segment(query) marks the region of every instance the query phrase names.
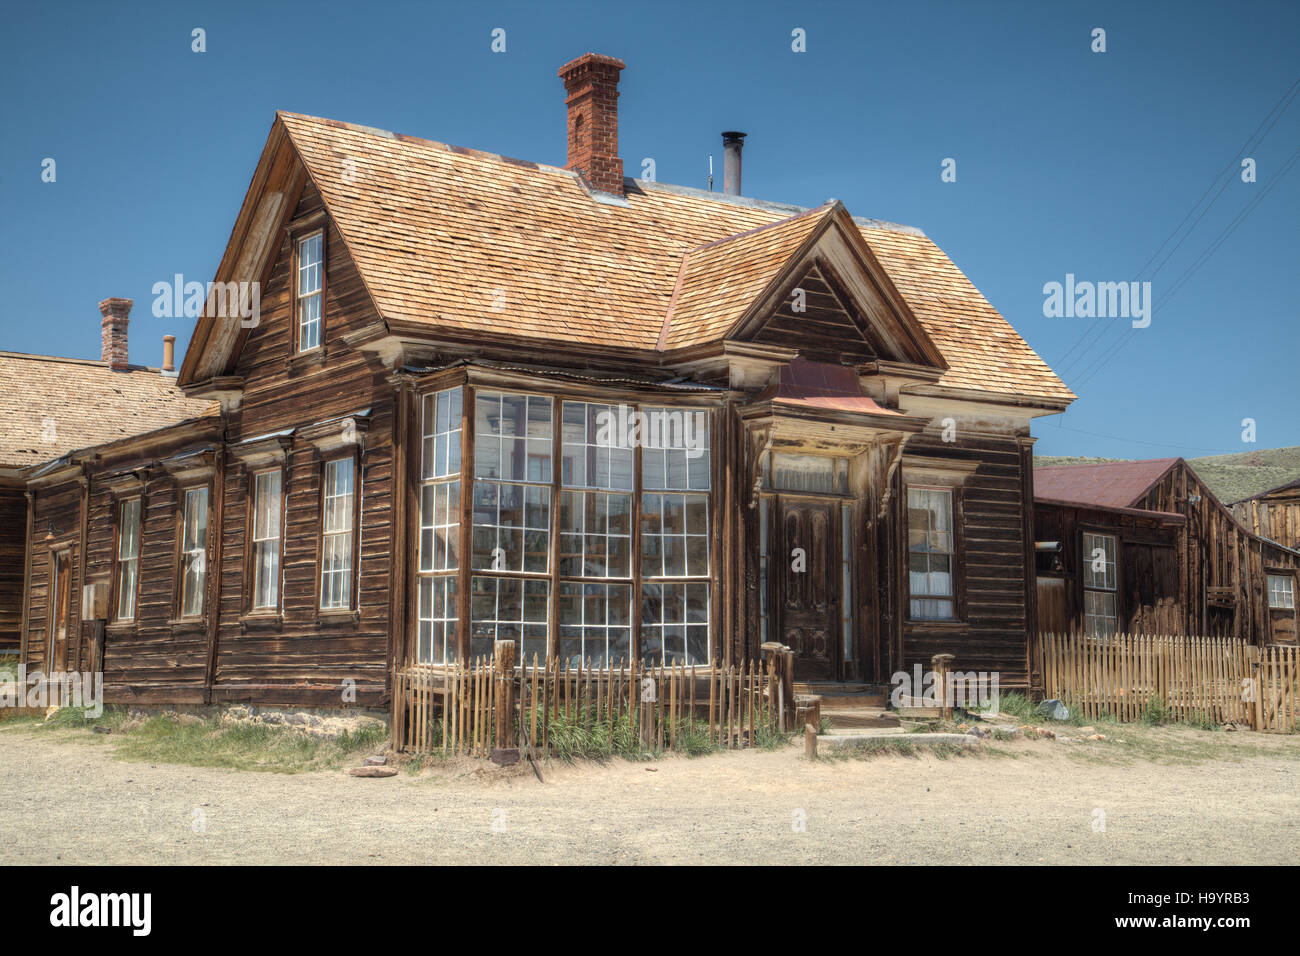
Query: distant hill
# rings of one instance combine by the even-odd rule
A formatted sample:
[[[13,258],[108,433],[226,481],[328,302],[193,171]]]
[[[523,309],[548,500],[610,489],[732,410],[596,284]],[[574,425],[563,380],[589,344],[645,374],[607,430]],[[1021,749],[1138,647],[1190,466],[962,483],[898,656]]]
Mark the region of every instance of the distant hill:
[[[1274,449],[1263,449],[1234,454],[1187,459],[1189,463],[1214,494],[1225,504],[1251,496],[1300,478],[1300,446]],[[1036,467],[1110,462],[1128,459],[1057,456],[1035,456],[1034,463]]]

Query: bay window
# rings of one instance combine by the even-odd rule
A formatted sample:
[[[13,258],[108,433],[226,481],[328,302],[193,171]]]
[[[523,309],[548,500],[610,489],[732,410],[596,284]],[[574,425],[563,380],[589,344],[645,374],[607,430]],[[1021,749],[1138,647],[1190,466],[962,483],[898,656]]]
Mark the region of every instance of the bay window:
[[[572,665],[619,666],[639,656],[648,663],[707,663],[711,658],[710,620],[712,488],[708,411],[694,409],[638,407],[484,388],[471,391],[472,459],[463,478],[461,455],[462,386],[422,396],[418,566],[418,660],[448,664],[464,651],[472,658],[491,657],[497,640],[515,641],[523,665],[554,657]],[[469,614],[467,635],[459,631],[459,589]],[[461,528],[462,500],[469,511],[471,527]],[[463,539],[469,554],[458,554]]]
[[[708,418],[703,410],[647,408],[642,416],[641,571],[642,575],[640,657],[648,663],[706,664],[711,658],[710,635],[710,509],[711,469]]]
[[[515,640],[522,660],[546,657],[550,591],[551,495],[553,446],[552,399],[542,396],[480,390],[475,396],[473,511],[470,644],[470,657],[491,656],[496,640]]]
[[[421,405],[421,482],[419,506],[418,573],[418,612],[417,659],[422,662],[442,664],[456,660],[459,629],[458,585],[461,510],[462,388],[456,387],[424,396]]]

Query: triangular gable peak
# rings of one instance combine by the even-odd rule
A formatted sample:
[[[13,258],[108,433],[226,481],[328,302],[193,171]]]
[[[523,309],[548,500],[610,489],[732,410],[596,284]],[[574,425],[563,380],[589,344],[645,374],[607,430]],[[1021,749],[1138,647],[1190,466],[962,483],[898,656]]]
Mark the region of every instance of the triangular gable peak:
[[[862,365],[879,361],[937,369],[947,368],[942,356],[863,239],[841,202],[833,202],[785,220],[704,246],[687,253],[659,348],[669,350],[723,339],[789,348],[812,360]]]
[[[244,344],[260,320],[236,318],[220,314],[218,304],[220,291],[237,285],[257,283],[264,292],[294,214],[313,179],[287,129],[282,114],[277,114],[209,291],[205,312],[198,319],[178,375],[178,384],[186,390],[219,397],[225,392],[237,392],[242,384],[231,376]],[[327,209],[320,214],[321,223],[330,219]]]

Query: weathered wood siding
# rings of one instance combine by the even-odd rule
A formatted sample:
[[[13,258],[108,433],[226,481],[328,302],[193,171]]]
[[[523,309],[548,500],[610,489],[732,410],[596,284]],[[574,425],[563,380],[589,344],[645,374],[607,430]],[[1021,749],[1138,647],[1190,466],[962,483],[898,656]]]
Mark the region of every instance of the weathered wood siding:
[[[1181,569],[1182,527],[1162,525],[1157,520],[1102,510],[1038,504],[1035,510],[1034,534],[1039,541],[1061,541],[1060,570],[1040,569],[1038,576],[1038,628],[1041,633],[1066,633],[1083,627],[1082,535],[1085,530],[1114,535],[1118,542],[1117,569],[1117,604],[1118,630],[1126,634],[1185,634],[1185,604],[1182,596]]]
[[[268,622],[248,619],[246,568],[249,474],[233,457],[226,465],[222,530],[221,615],[217,638],[214,699],[262,702],[291,701],[342,705],[344,681],[356,681],[358,703],[376,703],[384,694],[388,662],[393,520],[392,488],[394,388],[380,360],[346,345],[344,337],[379,320],[339,233],[332,225],[327,226],[323,362],[291,366],[293,324],[290,239],[284,239],[261,299],[261,323],[248,334],[234,372],[245,379],[244,400],[230,417],[228,435],[231,442],[303,426],[370,409],[356,488],[361,497],[358,615],[319,618],[318,558],[321,545],[321,489],[323,457],[310,442],[295,437],[285,472],[284,586],[280,619]],[[295,219],[320,211],[322,201],[309,185],[294,215]]]
[[[1278,489],[1257,497],[1237,502],[1232,506],[1233,515],[1250,531],[1294,549],[1300,549],[1300,487],[1287,487]]]
[[[27,520],[25,486],[1,485],[0,490],[0,652],[18,652],[20,648],[25,563],[24,558]]]
[[[33,503],[33,518],[28,544],[30,555],[30,580],[27,592],[27,630],[24,652],[29,671],[47,670],[51,663],[47,654],[49,631],[49,605],[52,553],[66,547],[70,554],[69,585],[72,590],[69,642],[79,630],[80,603],[78,583],[80,579],[80,518],[82,501],[80,485],[72,484],[59,487],[37,495]],[[52,532],[54,540],[46,540]]]
[[[957,532],[958,620],[955,624],[907,621],[906,537],[898,536],[898,605],[902,616],[900,666],[909,671],[918,663],[928,670],[932,654],[954,653],[953,670],[998,672],[1002,689],[1027,688],[1031,677],[1030,645],[1036,622],[1031,618],[1026,546],[1031,511],[1025,487],[1031,470],[1021,442],[1015,437],[961,437],[953,442],[943,442],[939,434],[928,431],[907,441],[906,454],[977,464],[976,470],[967,478],[953,510]],[[896,507],[900,525],[906,512],[906,488],[901,486]]]

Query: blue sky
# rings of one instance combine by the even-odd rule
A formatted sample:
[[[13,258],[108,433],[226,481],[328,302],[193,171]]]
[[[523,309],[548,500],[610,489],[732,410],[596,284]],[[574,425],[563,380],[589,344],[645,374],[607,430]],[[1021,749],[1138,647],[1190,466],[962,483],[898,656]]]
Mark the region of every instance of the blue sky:
[[[163,333],[188,341],[186,320],[155,319],[150,311],[152,285],[177,273],[205,282],[212,277],[277,108],[326,116],[543,162],[564,164],[564,94],[555,69],[588,49],[623,57],[620,145],[628,175],[653,156],[659,181],[704,187],[710,152],[721,183],[720,130],[747,130],[744,190],[750,196],[813,205],[835,196],[856,214],[918,226],[934,239],[1081,397],[1067,414],[1037,421],[1038,453],[1158,458],[1300,444],[1300,333],[1297,329],[1300,172],[1280,176],[1300,143],[1300,103],[1292,103],[1252,149],[1258,181],[1223,172],[1300,75],[1300,3],[654,3],[223,3],[56,3],[11,5],[0,44],[4,134],[0,142],[0,349],[98,358],[98,299],[133,297],[132,361],[158,364]],[[1155,311],[1150,328],[1130,331],[1127,319],[1045,318],[1043,286],[1068,274],[1093,282],[1152,279]],[[207,52],[191,52],[191,30],[205,29]],[[506,29],[506,53],[491,52],[491,31]],[[1257,445],[1242,442],[1244,418],[1257,422]],[[56,160],[56,182],[41,182],[42,160]],[[956,182],[939,178],[944,158],[956,159]],[[1097,27],[1106,30],[1106,53],[1089,49]],[[806,31],[806,53],[790,50],[795,28]],[[1198,260],[1249,209],[1210,259]],[[1151,257],[1193,208],[1187,227]]]

